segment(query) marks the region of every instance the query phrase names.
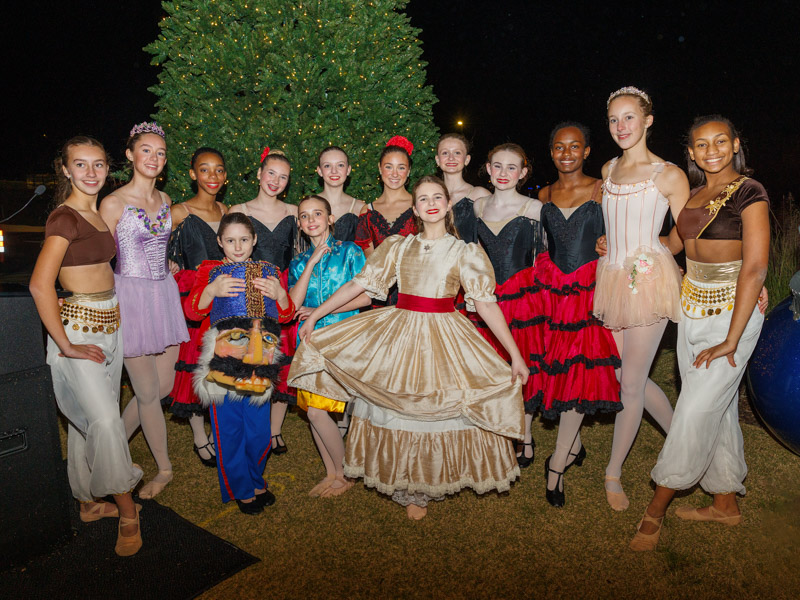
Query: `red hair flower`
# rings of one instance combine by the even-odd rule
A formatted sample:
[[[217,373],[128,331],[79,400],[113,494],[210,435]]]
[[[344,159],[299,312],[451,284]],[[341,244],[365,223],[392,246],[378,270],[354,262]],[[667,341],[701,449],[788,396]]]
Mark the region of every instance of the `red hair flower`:
[[[414,146],[406,137],[397,135],[387,141],[386,146],[397,146],[403,149],[411,156]]]
[[[263,163],[266,157],[269,155],[270,149],[268,146],[265,146],[263,150],[261,155],[260,162]]]

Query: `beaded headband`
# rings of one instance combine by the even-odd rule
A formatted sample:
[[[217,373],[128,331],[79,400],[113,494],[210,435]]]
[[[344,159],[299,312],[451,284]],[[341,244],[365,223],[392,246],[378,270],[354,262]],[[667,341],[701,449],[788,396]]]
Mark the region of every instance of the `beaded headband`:
[[[396,135],[387,141],[386,146],[395,146],[399,147],[403,149],[411,156],[414,146],[408,139],[403,136]]]
[[[626,86],[616,91],[611,93],[607,101],[607,108],[609,107],[612,100],[619,96],[630,95],[638,97],[644,100],[649,105],[653,104],[648,94],[642,90],[633,86]]]
[[[134,126],[130,132],[129,137],[133,137],[134,135],[146,133],[153,133],[158,135],[163,138],[165,138],[165,133],[163,129],[154,121],[152,122],[143,122]]]

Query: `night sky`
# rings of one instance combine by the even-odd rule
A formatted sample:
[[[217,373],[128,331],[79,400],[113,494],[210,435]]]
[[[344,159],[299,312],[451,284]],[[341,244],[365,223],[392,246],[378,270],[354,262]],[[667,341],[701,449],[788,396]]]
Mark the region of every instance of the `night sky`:
[[[749,147],[749,161],[775,201],[790,190],[797,197],[800,190],[800,125],[796,84],[800,54],[800,10],[794,2],[713,2],[619,3],[583,2],[561,3],[514,0],[481,3],[474,9],[470,3],[411,0],[406,10],[424,43],[428,79],[440,101],[433,110],[440,131],[457,130],[456,120],[464,119],[463,132],[475,141],[471,179],[491,145],[512,140],[524,146],[534,159],[534,182],[542,185],[556,176],[547,152],[547,136],[554,123],[568,119],[584,121],[593,131],[593,153],[586,172],[597,177],[602,163],[617,153],[604,126],[605,101],[610,92],[626,84],[647,89],[655,103],[655,121],[650,146],[658,155],[684,166],[681,140],[694,115],[721,112],[739,126]],[[60,143],[77,132],[97,135],[118,160],[129,127],[153,114],[155,97],[146,89],[157,82],[157,71],[142,47],[157,37],[161,9],[159,1],[134,2],[15,3],[6,11],[2,34],[5,101],[4,119],[12,144],[3,149],[0,178],[19,178],[33,172],[46,172]]]

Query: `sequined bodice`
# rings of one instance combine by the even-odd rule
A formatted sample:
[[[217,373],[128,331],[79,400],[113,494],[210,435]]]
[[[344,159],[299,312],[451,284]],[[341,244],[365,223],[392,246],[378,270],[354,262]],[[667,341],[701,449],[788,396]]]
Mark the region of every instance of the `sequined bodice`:
[[[617,184],[612,181],[611,177],[616,159],[611,164],[604,185],[602,208],[607,238],[608,256],[609,263],[622,264],[626,257],[641,246],[657,249],[661,247],[659,236],[669,204],[667,198],[660,193],[655,183],[655,178],[663,169],[665,163],[655,163],[653,174],[646,180],[634,183]]]
[[[145,210],[129,205],[125,207],[114,232],[117,251],[117,260],[115,273],[124,277],[158,280],[164,280],[168,274],[166,253],[171,231],[171,217],[168,203],[163,203],[155,219],[151,220]]]

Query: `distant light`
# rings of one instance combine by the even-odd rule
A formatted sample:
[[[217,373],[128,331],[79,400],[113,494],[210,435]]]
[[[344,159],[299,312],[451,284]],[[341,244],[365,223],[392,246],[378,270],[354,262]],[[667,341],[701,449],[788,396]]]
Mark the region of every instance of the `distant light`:
[[[458,120],[457,123],[458,126],[463,126],[463,122],[462,120]]]

